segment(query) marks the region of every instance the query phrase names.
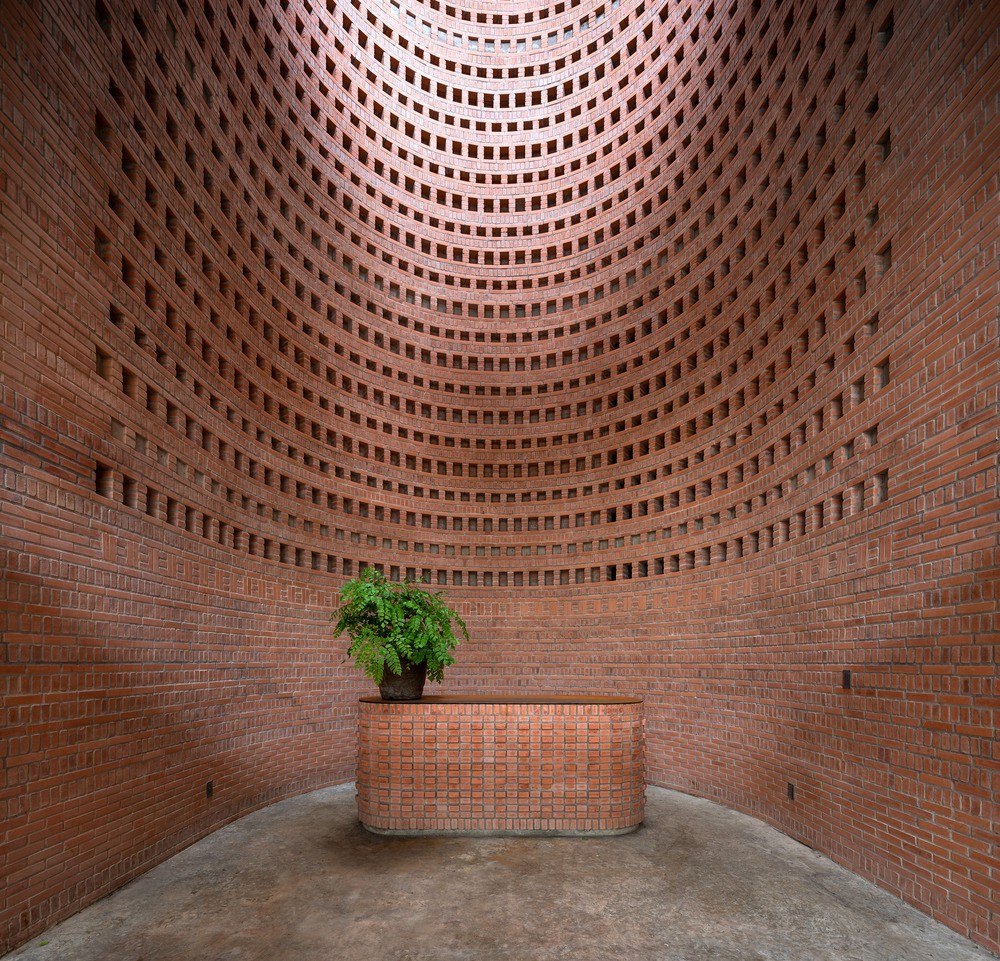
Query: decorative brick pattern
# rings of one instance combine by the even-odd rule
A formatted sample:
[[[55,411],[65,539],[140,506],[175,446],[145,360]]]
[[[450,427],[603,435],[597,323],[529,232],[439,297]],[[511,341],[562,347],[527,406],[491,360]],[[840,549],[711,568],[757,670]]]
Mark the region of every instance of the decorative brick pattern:
[[[645,800],[643,713],[641,699],[487,699],[436,697],[413,702],[387,702],[375,697],[362,699],[359,712],[357,784],[359,819],[370,830],[388,833],[505,833],[606,834],[631,832],[642,822]]]
[[[715,799],[764,819],[993,949],[1000,950],[996,838],[1000,821],[997,411],[1000,407],[997,91],[1000,3],[902,0],[627,0],[443,4],[436,0],[3,0],[0,4],[0,605],[0,818],[4,864],[0,951],[25,939],[233,818],[281,797],[354,777],[357,699],[367,688],[330,646],[328,616],[342,582],[368,563],[445,588],[473,634],[446,680],[446,694],[642,694],[648,780]]]

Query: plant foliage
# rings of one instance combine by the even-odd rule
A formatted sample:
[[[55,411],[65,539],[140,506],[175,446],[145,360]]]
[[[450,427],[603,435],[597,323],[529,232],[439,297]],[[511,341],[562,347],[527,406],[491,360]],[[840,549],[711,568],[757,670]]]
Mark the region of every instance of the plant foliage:
[[[444,668],[455,662],[451,652],[459,643],[452,626],[453,620],[467,641],[469,637],[465,624],[459,615],[445,604],[442,593],[430,593],[412,582],[390,582],[376,568],[366,567],[360,576],[346,583],[340,591],[341,606],[330,615],[335,622],[334,637],[346,632],[351,640],[346,654],[377,684],[381,684],[386,667],[396,675],[402,674],[404,661],[416,665],[425,663],[429,680],[442,681]]]

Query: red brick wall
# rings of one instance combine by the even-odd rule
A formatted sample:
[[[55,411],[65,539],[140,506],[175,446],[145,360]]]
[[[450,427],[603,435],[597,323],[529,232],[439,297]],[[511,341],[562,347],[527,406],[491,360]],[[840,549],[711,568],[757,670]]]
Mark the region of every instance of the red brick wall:
[[[16,944],[234,817],[275,799],[353,777],[356,696],[366,689],[328,638],[327,614],[343,581],[369,562],[446,587],[474,634],[444,686],[449,692],[633,692],[646,698],[649,779],[751,811],[996,950],[997,698],[997,230],[995,4],[641,4],[440,12],[417,0],[389,8],[217,1],[173,4],[5,2],[0,10],[0,538],[5,736],[0,779],[6,872],[1,948]]]
[[[532,698],[430,698],[412,702],[386,702],[377,697],[360,701],[358,720],[357,787],[359,819],[370,830],[389,833],[469,832],[595,834],[626,833],[642,823],[645,800],[643,705],[639,699],[613,698],[546,699]]]

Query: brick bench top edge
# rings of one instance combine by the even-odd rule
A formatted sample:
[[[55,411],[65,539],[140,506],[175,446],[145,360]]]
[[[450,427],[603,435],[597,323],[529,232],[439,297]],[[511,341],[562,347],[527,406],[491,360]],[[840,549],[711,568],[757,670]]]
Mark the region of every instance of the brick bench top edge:
[[[425,696],[419,699],[406,701],[394,700],[384,700],[378,695],[360,697],[360,702],[399,706],[423,706],[473,704],[480,705],[610,705],[643,704],[643,697],[634,696],[544,695],[532,696],[523,695],[501,696],[481,696],[445,695]]]

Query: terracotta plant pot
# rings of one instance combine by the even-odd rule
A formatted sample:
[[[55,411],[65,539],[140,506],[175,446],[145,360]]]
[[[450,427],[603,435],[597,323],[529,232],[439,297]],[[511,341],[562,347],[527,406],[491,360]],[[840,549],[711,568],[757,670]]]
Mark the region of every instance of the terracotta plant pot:
[[[414,665],[404,661],[402,675],[396,675],[386,668],[379,689],[382,699],[395,701],[408,700],[415,700],[421,697],[426,679],[427,669],[426,663]]]

